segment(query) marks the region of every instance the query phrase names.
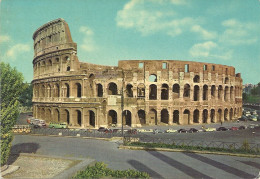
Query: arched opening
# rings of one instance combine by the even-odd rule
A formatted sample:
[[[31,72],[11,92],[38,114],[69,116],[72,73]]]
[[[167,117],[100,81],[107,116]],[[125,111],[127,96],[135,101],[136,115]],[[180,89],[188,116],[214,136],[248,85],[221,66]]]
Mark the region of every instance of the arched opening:
[[[208,111],[209,110],[205,109],[203,111],[203,123],[207,123],[208,117]]]
[[[157,76],[155,74],[151,74],[149,77],[149,82],[157,82]]]
[[[194,88],[194,101],[199,101],[199,90],[200,90],[198,85],[195,85]]]
[[[133,97],[133,86],[130,84],[129,83],[126,87],[126,96],[129,97]]]
[[[221,100],[223,95],[223,89],[221,85],[219,85],[218,90],[218,99]]]
[[[108,115],[108,126],[111,126],[113,123],[114,125],[117,124],[117,112],[114,110],[109,110]]]
[[[131,126],[131,112],[129,110],[125,110],[123,113],[123,125]]]
[[[108,89],[108,95],[117,95],[117,85],[115,83],[111,82],[110,84],[109,82]]]
[[[137,87],[137,93],[138,97],[145,97],[145,85],[143,84],[139,84]]]
[[[180,93],[180,88],[179,84],[174,84],[172,90],[173,94],[172,95],[172,99],[176,99],[180,97],[179,95]]]
[[[233,118],[233,108],[231,108],[229,112],[229,120],[232,120]]]
[[[234,101],[234,87],[232,85],[230,88],[230,101]]]
[[[138,116],[140,124],[142,125],[146,124],[146,118],[145,111],[143,110],[139,110],[138,112]]]
[[[66,71],[70,71],[70,66],[67,66],[67,67]]]
[[[169,88],[167,84],[162,84],[161,91],[161,99],[164,100],[168,100],[169,96]]]
[[[149,99],[152,100],[156,100],[157,98],[157,86],[155,84],[151,84],[149,88]]]
[[[65,93],[67,98],[71,97],[70,96],[70,89],[69,84],[65,83]]]
[[[52,116],[51,111],[52,110],[48,109],[47,108],[45,121],[48,122],[52,121]]]
[[[80,127],[82,123],[81,111],[80,110],[76,110],[77,116],[77,123]]]
[[[197,108],[195,111],[194,109],[193,119],[193,123],[199,123],[199,111]]]
[[[101,84],[97,84],[97,96],[99,97],[103,97],[103,86]]]
[[[41,94],[40,96],[43,97],[45,97],[45,86],[43,85],[42,84],[41,88],[40,92],[41,91],[40,95]]]
[[[167,124],[168,124],[169,120],[169,114],[167,109],[163,109],[162,111],[161,109],[161,122]]]
[[[81,98],[82,94],[81,84],[80,83],[76,83],[77,95],[78,98]]]
[[[89,110],[89,122],[90,126],[95,127],[95,113],[91,110]]]
[[[53,89],[55,89],[54,93],[54,97],[60,97],[60,88],[58,84],[56,83],[54,87],[56,87]]]
[[[211,87],[211,97],[213,100],[216,96],[216,87],[217,86],[213,85]]]
[[[65,115],[66,121],[69,126],[70,123],[70,115],[68,110],[66,108],[65,110]]]
[[[195,75],[193,79],[194,84],[195,83],[199,83],[200,82],[200,78],[199,75]]]
[[[184,90],[183,97],[185,97],[189,98],[190,96],[190,85],[189,84],[185,84],[184,86]]]
[[[47,95],[50,99],[52,94],[51,92],[52,90],[50,83],[47,88],[48,92],[48,95]]]
[[[157,111],[155,109],[151,109],[149,112],[150,119],[150,123],[153,124],[157,125],[158,124],[157,119]]]
[[[234,116],[236,119],[238,115],[237,112],[237,108],[235,108],[234,112]]]
[[[229,91],[229,87],[226,86],[224,92],[224,100],[227,101],[228,101],[228,99],[229,93],[228,95]]]
[[[227,121],[228,121],[228,111],[227,107],[224,111],[224,120]]]
[[[222,110],[220,108],[218,111],[218,122],[221,122],[222,120]]]
[[[210,113],[211,123],[213,123],[215,122],[215,109],[211,109],[211,115]]]
[[[226,77],[224,83],[227,84],[229,83],[229,79],[230,78]]]
[[[205,85],[203,87],[203,100],[208,100],[208,87],[209,86]]]
[[[54,112],[54,121],[56,122],[60,122],[60,113],[58,109],[55,109]]]
[[[185,109],[183,113],[183,123],[186,124],[190,124],[191,123],[190,120],[190,111],[187,109]]]
[[[173,115],[173,123],[179,124],[179,111],[178,110],[174,110]]]

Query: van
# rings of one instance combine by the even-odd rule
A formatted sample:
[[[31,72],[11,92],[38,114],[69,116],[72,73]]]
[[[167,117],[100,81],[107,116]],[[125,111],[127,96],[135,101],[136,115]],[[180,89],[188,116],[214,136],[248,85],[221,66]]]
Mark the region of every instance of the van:
[[[49,128],[67,128],[68,126],[66,122],[60,123],[56,123],[52,122],[49,124]]]

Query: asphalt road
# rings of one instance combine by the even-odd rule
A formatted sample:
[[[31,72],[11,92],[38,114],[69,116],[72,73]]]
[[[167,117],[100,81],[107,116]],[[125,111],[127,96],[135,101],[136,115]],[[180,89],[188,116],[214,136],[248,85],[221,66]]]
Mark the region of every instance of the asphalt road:
[[[123,150],[118,150],[118,141],[114,141],[110,142],[106,141],[77,138],[54,137],[38,136],[20,135],[16,135],[13,142],[12,153],[34,153],[43,155],[47,155],[71,157],[91,158],[96,160],[105,162],[111,169],[136,169],[147,172],[154,178],[232,178],[255,178],[258,174],[260,170],[260,158],[247,158],[228,156],[215,155],[172,152],[143,151]]]

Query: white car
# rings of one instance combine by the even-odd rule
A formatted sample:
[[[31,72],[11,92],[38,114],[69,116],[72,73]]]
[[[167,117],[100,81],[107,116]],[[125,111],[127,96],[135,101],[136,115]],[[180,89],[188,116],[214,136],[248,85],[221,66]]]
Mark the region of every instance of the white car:
[[[168,129],[164,132],[169,133],[174,133],[178,131],[176,130],[172,129]]]

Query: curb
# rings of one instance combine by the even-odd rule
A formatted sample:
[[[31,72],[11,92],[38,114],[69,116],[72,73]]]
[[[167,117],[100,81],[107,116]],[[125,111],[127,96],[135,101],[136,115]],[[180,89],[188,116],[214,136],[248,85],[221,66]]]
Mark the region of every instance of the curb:
[[[175,152],[184,152],[191,153],[208,154],[220,155],[235,156],[241,157],[256,158],[260,158],[260,155],[244,154],[232,153],[218,152],[206,151],[190,150],[176,149],[160,148],[151,148],[145,147],[129,146],[125,146],[121,145],[117,148],[121,149],[138,150],[156,151]]]
[[[20,168],[19,166],[9,165],[8,164],[8,168],[2,172],[1,171],[1,175],[2,177],[8,174],[10,174],[16,171]]]

